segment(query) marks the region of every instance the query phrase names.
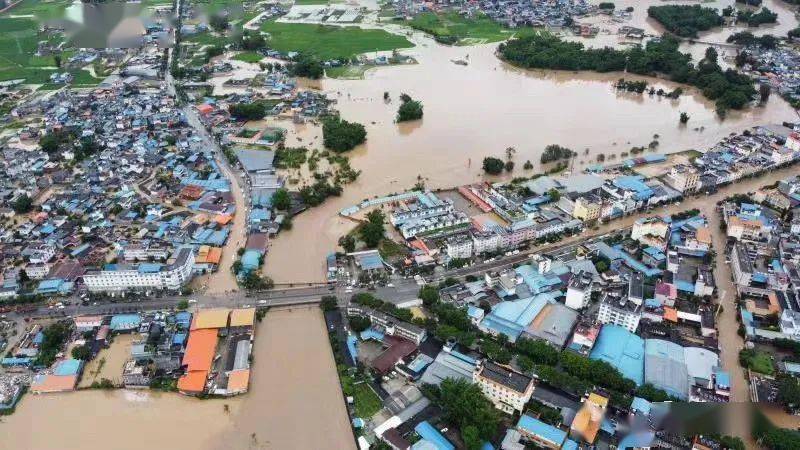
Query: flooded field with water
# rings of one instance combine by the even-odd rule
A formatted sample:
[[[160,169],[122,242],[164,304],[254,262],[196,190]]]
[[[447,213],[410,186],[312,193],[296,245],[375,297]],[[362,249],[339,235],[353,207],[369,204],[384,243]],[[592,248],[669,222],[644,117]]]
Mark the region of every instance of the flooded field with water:
[[[125,390],[103,391],[97,390],[24,397],[15,413],[0,420],[0,431],[5,436],[0,442],[0,450],[63,450],[67,449],[98,450],[102,449],[133,450],[141,448],[231,450],[309,448],[355,449],[355,445],[347,416],[321,311],[316,306],[291,309],[272,310],[257,327],[250,392],[241,397],[226,399],[200,400],[173,393]]]
[[[481,161],[486,156],[504,157],[506,147],[515,147],[517,168],[510,176],[531,176],[539,169],[539,158],[544,147],[552,143],[570,147],[579,154],[572,170],[578,171],[597,161],[597,155],[604,154],[607,162],[619,161],[634,146],[645,146],[657,139],[659,153],[708,148],[724,136],[758,124],[778,123],[798,117],[782,99],[774,95],[767,104],[740,112],[732,111],[724,121],[718,118],[713,104],[693,89],[684,86],[685,94],[676,100],[615,91],[612,83],[622,77],[646,80],[657,88],[671,90],[679,85],[662,80],[617,73],[606,74],[521,70],[501,62],[495,55],[496,44],[465,47],[444,47],[418,32],[411,37],[417,46],[407,51],[418,60],[418,64],[369,70],[364,80],[324,80],[311,84],[335,98],[343,118],[363,123],[368,130],[367,142],[349,153],[352,166],[363,171],[358,181],[346,187],[343,194],[295,218],[293,229],[273,241],[264,270],[277,282],[323,280],[325,255],[335,249],[337,239],[352,226],[336,216],[339,210],[367,198],[401,191],[414,185],[420,176],[430,188],[448,187],[482,180]],[[402,92],[424,103],[425,116],[421,121],[399,124],[393,123]],[[306,125],[288,137],[287,145],[321,148],[320,128]],[[687,127],[678,124],[681,111],[691,115]],[[522,164],[529,159],[536,169],[523,172]],[[466,67],[452,63],[460,58],[469,62]],[[383,101],[384,92],[388,92],[391,101]]]

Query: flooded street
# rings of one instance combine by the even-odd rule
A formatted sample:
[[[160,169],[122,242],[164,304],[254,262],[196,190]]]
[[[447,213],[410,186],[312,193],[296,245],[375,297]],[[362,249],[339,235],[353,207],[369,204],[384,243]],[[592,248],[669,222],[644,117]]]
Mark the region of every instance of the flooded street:
[[[617,92],[611,84],[621,77],[646,80],[669,91],[679,85],[665,81],[616,73],[604,74],[519,70],[498,60],[494,54],[496,44],[467,47],[444,47],[417,32],[412,35],[416,47],[408,51],[420,64],[381,68],[367,72],[365,80],[321,80],[317,86],[336,99],[343,118],[365,124],[368,132],[367,143],[348,153],[352,166],[363,171],[358,181],[345,187],[343,195],[295,217],[293,229],[273,240],[264,269],[277,283],[322,281],[325,254],[335,250],[336,240],[352,226],[336,216],[339,210],[367,198],[402,191],[414,185],[420,175],[430,188],[449,187],[481,180],[481,160],[488,155],[503,158],[505,147],[515,147],[517,168],[510,176],[531,176],[538,170],[540,153],[547,144],[567,145],[578,153],[573,170],[578,171],[593,163],[601,152],[609,163],[620,159],[634,146],[646,146],[658,136],[660,154],[709,147],[724,136],[758,124],[774,123],[798,117],[785,102],[774,95],[765,106],[731,113],[725,121],[719,121],[713,105],[692,89],[684,87],[686,94],[676,100]],[[425,116],[421,121],[399,125],[393,122],[402,92],[424,102]],[[318,128],[306,126],[298,136],[290,136],[286,145],[320,148],[322,136]],[[678,125],[681,111],[691,116],[688,126]],[[536,169],[524,172],[521,166],[529,159]],[[451,60],[468,58],[469,66],[456,65]],[[383,102],[383,92],[388,92],[392,102]]]
[[[1,419],[0,430],[5,435],[0,444],[2,450],[98,450],[103,449],[134,450],[143,448],[221,450],[334,448],[339,449],[355,448],[321,311],[316,306],[288,310],[272,310],[257,327],[250,390],[245,396],[227,399],[200,400],[173,393],[125,390],[103,391],[95,390],[36,396],[27,394],[13,415]]]

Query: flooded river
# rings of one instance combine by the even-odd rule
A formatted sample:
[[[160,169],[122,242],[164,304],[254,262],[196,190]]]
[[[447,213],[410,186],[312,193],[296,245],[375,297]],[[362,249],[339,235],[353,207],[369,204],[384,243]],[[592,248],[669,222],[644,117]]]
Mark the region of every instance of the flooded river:
[[[3,417],[0,423],[0,449],[17,450],[136,450],[141,448],[230,450],[268,449],[355,448],[321,312],[316,306],[295,309],[271,311],[257,328],[250,392],[242,397],[217,400],[199,400],[172,393],[156,393],[148,391],[90,391],[24,397],[14,415]]]
[[[647,146],[658,134],[659,152],[666,153],[711,146],[724,136],[756,124],[773,123],[796,118],[795,112],[777,96],[772,96],[766,106],[729,114],[727,120],[719,121],[712,104],[691,88],[677,101],[617,92],[611,85],[624,74],[604,74],[519,70],[498,60],[494,54],[496,44],[466,47],[445,47],[416,32],[411,38],[417,46],[407,52],[417,58],[419,64],[381,68],[367,72],[364,80],[322,80],[317,86],[337,99],[342,117],[365,124],[368,131],[368,143],[350,152],[352,166],[363,171],[359,181],[346,187],[342,196],[297,216],[292,230],[273,241],[264,268],[276,282],[320,281],[324,276],[324,255],[334,250],[338,238],[351,226],[336,216],[338,211],[363,199],[408,189],[422,176],[428,187],[449,187],[481,180],[481,162],[486,155],[504,158],[506,147],[515,147],[517,167],[512,176],[533,175],[544,146],[558,143],[579,152],[573,169],[577,171],[596,162],[597,155],[604,152],[607,161],[619,160],[633,146]],[[421,121],[397,125],[394,120],[401,92],[423,101],[425,116]],[[298,136],[290,136],[287,144],[321,147],[321,130],[306,125]],[[629,79],[645,79],[668,91],[678,85],[660,80],[624,75]],[[678,125],[681,111],[691,116],[688,126]],[[529,159],[535,167],[534,171],[522,171],[522,164]],[[453,64],[453,60],[468,58],[468,66]],[[389,93],[391,102],[383,102],[384,91]]]

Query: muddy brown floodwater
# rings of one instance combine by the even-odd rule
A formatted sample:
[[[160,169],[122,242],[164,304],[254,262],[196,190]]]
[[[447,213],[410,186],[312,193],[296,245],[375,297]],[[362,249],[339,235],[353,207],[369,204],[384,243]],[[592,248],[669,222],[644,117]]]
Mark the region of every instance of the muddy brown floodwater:
[[[498,60],[494,54],[496,44],[465,47],[445,47],[416,32],[411,38],[417,46],[407,52],[416,57],[420,64],[382,68],[368,72],[364,80],[322,80],[317,86],[336,99],[343,118],[366,124],[368,142],[350,152],[352,166],[363,171],[358,181],[346,187],[343,194],[294,218],[292,231],[284,232],[271,244],[264,269],[277,283],[322,281],[325,255],[336,248],[337,239],[352,226],[337,216],[338,211],[365,198],[401,191],[414,185],[420,175],[430,188],[449,187],[481,180],[481,160],[487,156],[504,157],[507,146],[516,148],[514,176],[531,175],[537,170],[541,150],[550,143],[568,146],[579,154],[573,169],[577,171],[596,161],[597,154],[604,153],[610,163],[633,146],[646,146],[659,134],[659,152],[668,153],[694,148],[705,149],[727,135],[757,124],[780,122],[797,117],[793,110],[777,96],[772,96],[766,106],[731,113],[725,121],[719,121],[713,105],[693,89],[683,87],[687,93],[676,101],[616,92],[611,83],[623,76],[629,79],[643,79],[669,90],[679,85],[660,80],[617,73],[605,74],[519,70]],[[398,125],[394,120],[401,92],[423,101],[425,117],[420,121]],[[321,147],[321,130],[305,125],[298,137],[291,135],[288,144]],[[686,112],[691,116],[688,126],[679,126],[679,113]],[[529,159],[537,167],[533,171],[522,171],[522,164]],[[451,60],[468,58],[468,66],[455,65]],[[389,93],[391,102],[383,102],[384,91]]]
[[[171,393],[121,390],[107,391],[91,390],[68,393],[24,397],[15,413],[0,420],[0,449],[6,450],[137,450],[142,448],[207,450],[304,449],[321,448],[356,449],[339,384],[321,310],[315,306],[294,309],[271,310],[256,331],[250,392],[241,397],[216,400],[200,400]]]

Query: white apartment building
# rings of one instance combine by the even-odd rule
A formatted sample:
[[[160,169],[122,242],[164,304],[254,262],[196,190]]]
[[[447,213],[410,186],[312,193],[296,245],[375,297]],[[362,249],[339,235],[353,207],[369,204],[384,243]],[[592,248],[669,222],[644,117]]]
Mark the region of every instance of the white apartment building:
[[[193,251],[188,247],[182,247],[175,252],[174,261],[165,265],[146,263],[135,265],[121,265],[108,270],[103,270],[86,273],[83,277],[84,284],[90,292],[123,292],[129,290],[140,290],[157,289],[175,290],[179,289],[190,281],[193,275],[192,269],[195,261]]]
[[[123,250],[123,257],[126,261],[163,260],[168,259],[170,250],[168,247],[164,246],[139,244],[129,244]]]
[[[573,276],[570,280],[567,291],[565,305],[571,309],[578,310],[588,307],[590,303],[593,282],[591,273],[582,272]]]
[[[502,248],[502,239],[499,234],[492,232],[477,232],[472,234],[473,248],[474,254],[479,254],[495,252]]]
[[[604,298],[600,305],[597,318],[598,322],[605,324],[614,324],[625,328],[631,332],[634,333],[638,327],[642,314],[640,306],[633,303],[626,298],[615,297],[609,295]]]
[[[467,259],[472,257],[473,251],[473,240],[468,236],[463,236],[463,235],[448,239],[446,243],[446,253],[450,258]]]
[[[495,407],[508,414],[512,414],[516,411],[521,412],[532,396],[534,389],[533,379],[508,367],[486,360],[479,364],[473,373],[473,381],[479,385],[484,395],[493,403]]]
[[[43,264],[31,264],[27,265],[24,269],[29,278],[35,280],[40,280],[46,277],[50,270],[50,265],[45,263]]]

